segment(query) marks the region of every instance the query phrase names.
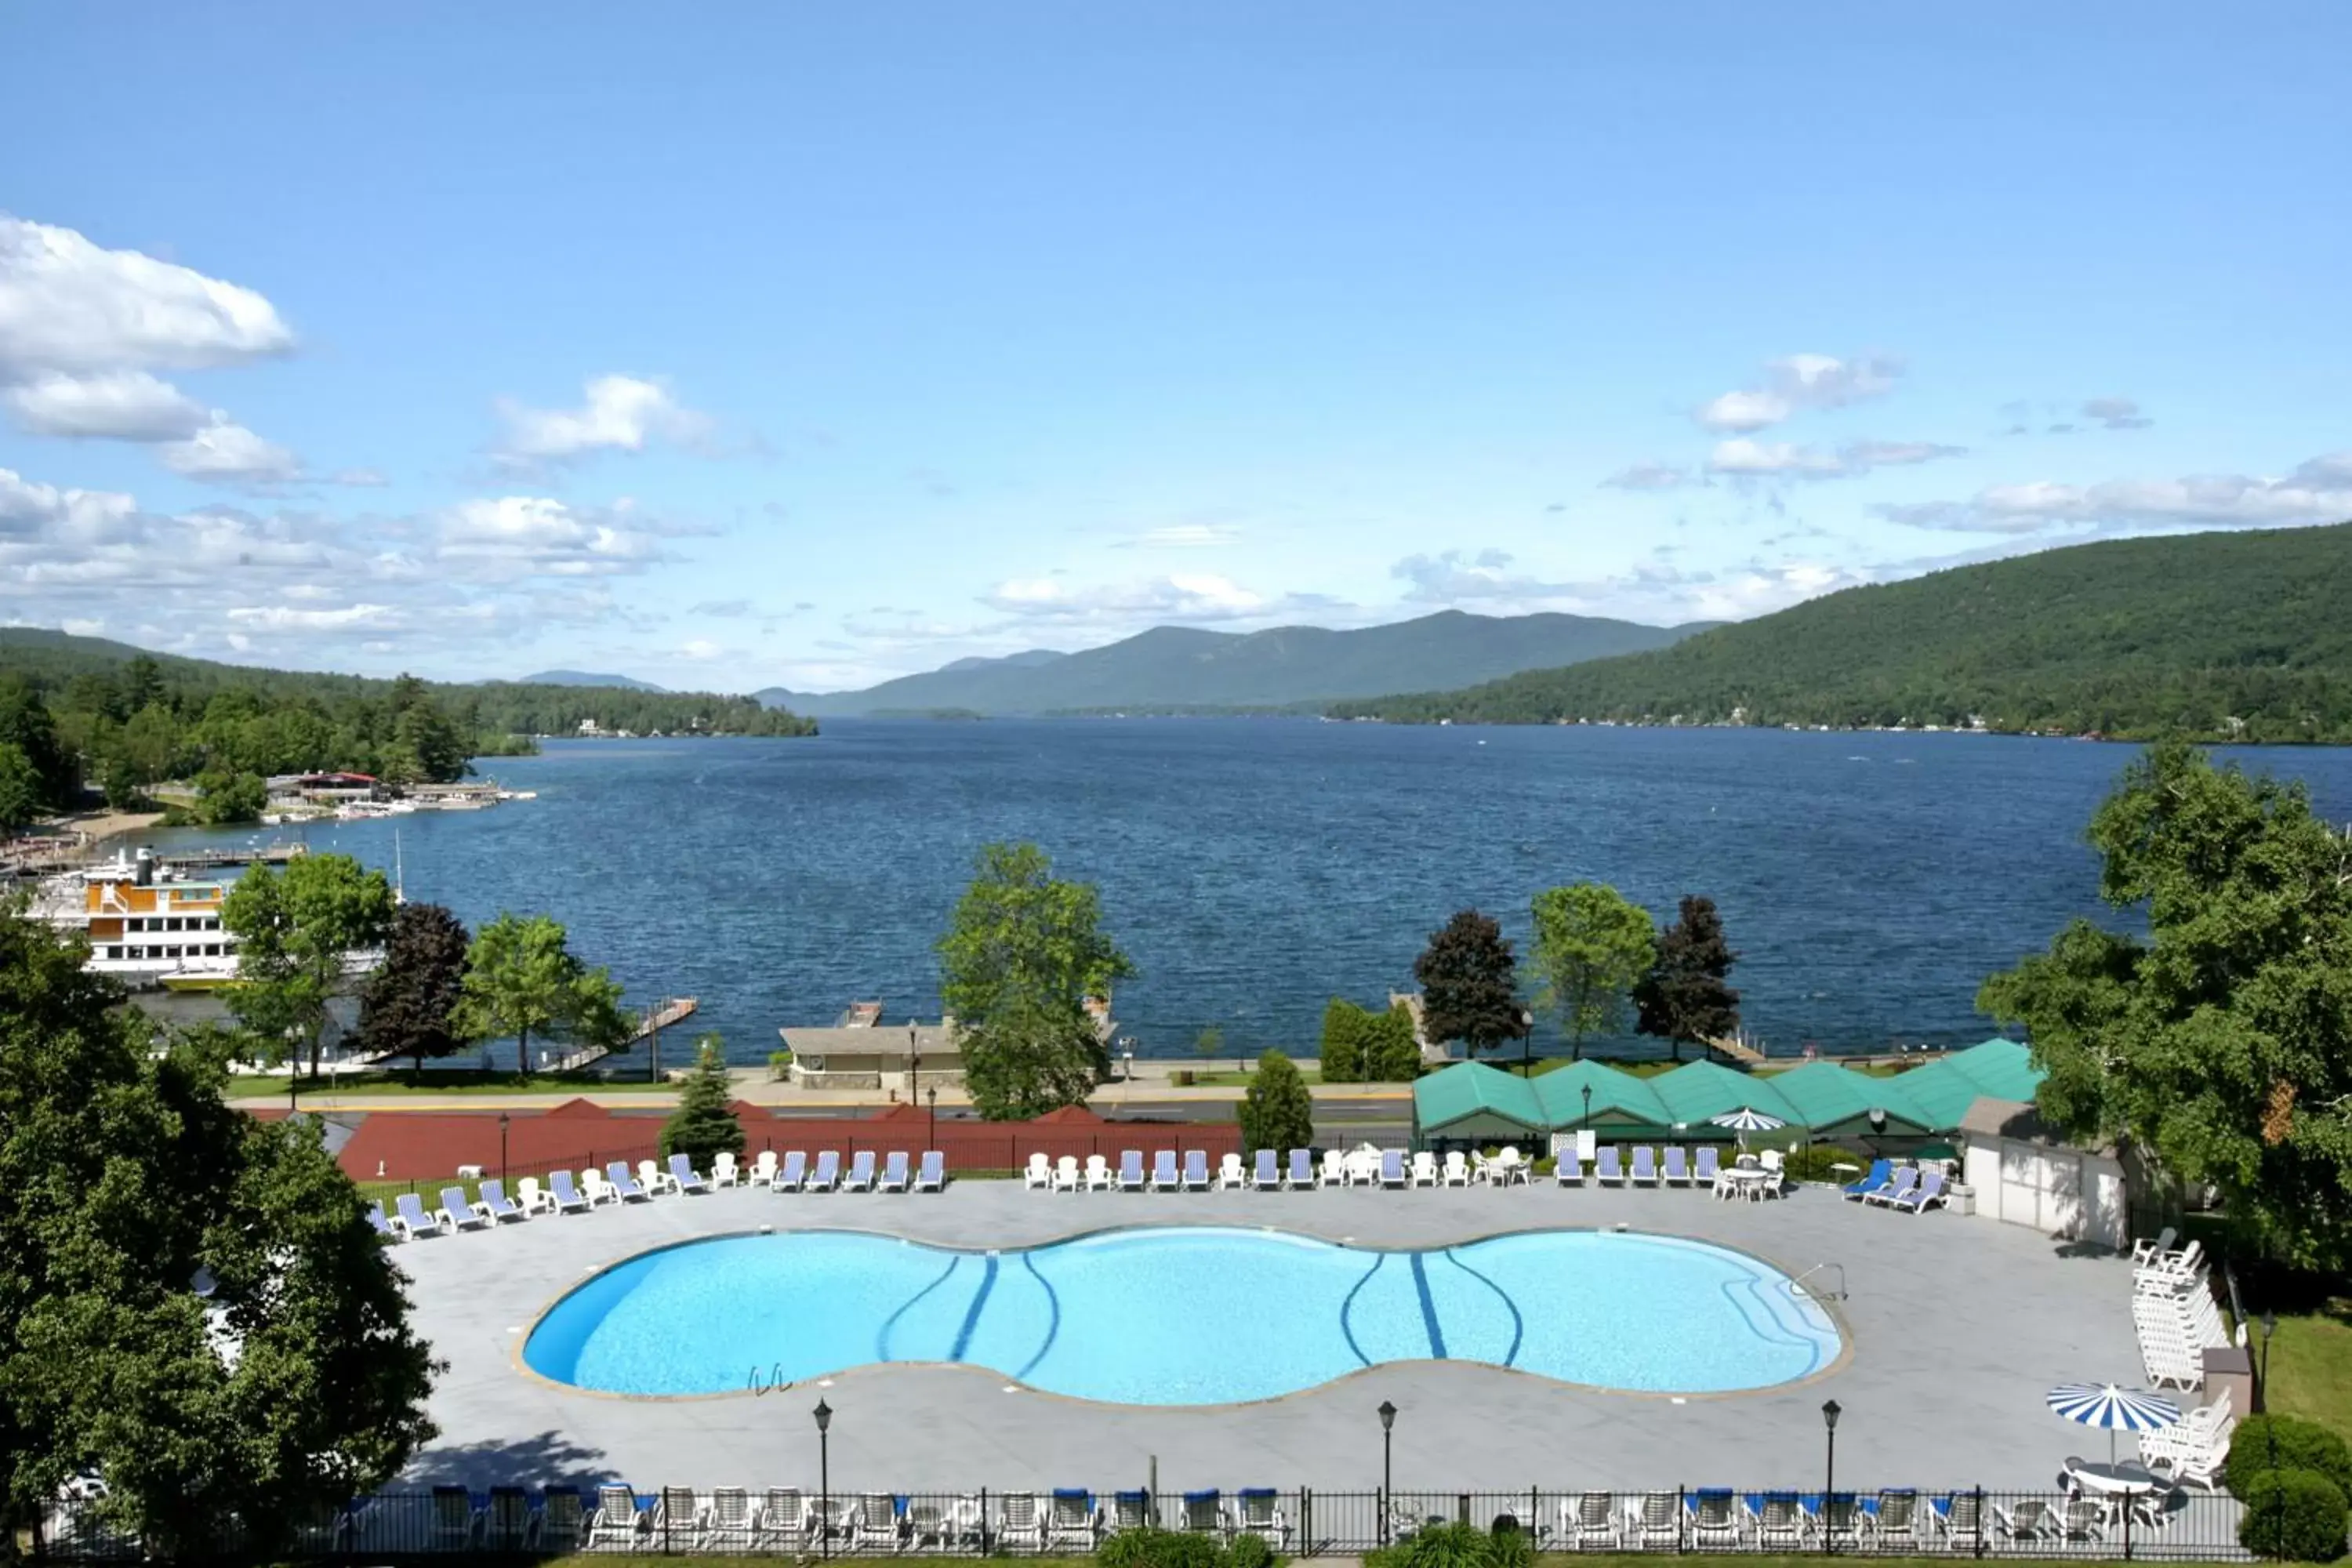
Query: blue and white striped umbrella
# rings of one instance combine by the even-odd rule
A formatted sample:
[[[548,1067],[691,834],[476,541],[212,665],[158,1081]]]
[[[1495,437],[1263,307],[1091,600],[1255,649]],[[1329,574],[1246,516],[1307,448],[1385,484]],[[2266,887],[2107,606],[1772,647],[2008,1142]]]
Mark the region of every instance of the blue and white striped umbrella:
[[[1782,1120],[1744,1106],[1738,1110],[1711,1118],[1710,1123],[1740,1132],[1779,1130],[1786,1125]]]
[[[2122,1389],[2116,1385],[2069,1384],[2052,1389],[2045,1399],[2050,1410],[2077,1424],[2107,1428],[2110,1432],[2110,1459],[2112,1464],[2115,1446],[2114,1433],[2119,1429],[2136,1433],[2163,1429],[2181,1421],[2182,1412],[2176,1403],[2160,1395]]]

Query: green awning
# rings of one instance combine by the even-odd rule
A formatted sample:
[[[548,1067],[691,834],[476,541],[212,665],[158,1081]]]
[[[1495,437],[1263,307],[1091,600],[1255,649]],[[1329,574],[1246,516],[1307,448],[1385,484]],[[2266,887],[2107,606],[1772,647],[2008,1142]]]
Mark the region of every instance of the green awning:
[[[1935,1131],[1956,1129],[1979,1096],[2031,1103],[2045,1074],[2032,1065],[2027,1045],[1998,1037],[1904,1074],[1896,1080]]]
[[[1693,1061],[1646,1081],[1666,1113],[1668,1122],[1700,1131],[1716,1116],[1748,1108],[1793,1124],[1801,1119],[1774,1086],[1777,1080],[1737,1071],[1710,1061]]]
[[[1938,1130],[1933,1120],[1906,1091],[1910,1075],[1898,1078],[1874,1077],[1823,1059],[1771,1075],[1769,1081],[1793,1112],[1791,1121],[1818,1136],[1878,1132],[1915,1135]],[[1884,1122],[1873,1121],[1873,1110],[1884,1112]]]
[[[1583,1090],[1590,1087],[1590,1124],[1596,1129],[1666,1129],[1674,1121],[1649,1081],[1596,1061],[1580,1060],[1533,1079],[1550,1127],[1559,1131],[1586,1126],[1587,1103]]]
[[[1494,1134],[1500,1127],[1512,1127],[1531,1135],[1542,1135],[1550,1126],[1531,1080],[1482,1063],[1465,1061],[1416,1079],[1413,1090],[1415,1126],[1421,1136],[1479,1136]]]

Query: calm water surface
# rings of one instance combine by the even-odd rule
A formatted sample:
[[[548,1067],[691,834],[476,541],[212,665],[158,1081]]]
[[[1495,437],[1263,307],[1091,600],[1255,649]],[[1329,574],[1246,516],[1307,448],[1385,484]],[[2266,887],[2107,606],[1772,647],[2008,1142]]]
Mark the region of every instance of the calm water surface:
[[[985,840],[1034,839],[1066,874],[1099,883],[1108,923],[1139,971],[1118,994],[1118,1017],[1146,1056],[1185,1055],[1203,1026],[1221,1025],[1231,1047],[1312,1050],[1331,994],[1373,1003],[1405,985],[1426,935],[1460,906],[1482,907],[1523,942],[1533,893],[1572,879],[1602,879],[1661,914],[1686,891],[1716,898],[1736,949],[1745,1022],[1776,1052],[1853,1053],[1905,1042],[1969,1044],[1991,1032],[1972,1004],[1981,976],[2042,943],[2069,917],[2100,911],[2084,824],[2133,752],[2085,742],[1949,735],[1615,729],[1411,728],[1247,720],[901,721],[842,720],[814,740],[552,742],[541,757],[485,762],[485,771],[541,797],[473,814],[419,814],[398,824],[409,897],[446,902],[471,925],[506,910],[551,912],[571,928],[576,952],[610,966],[635,1000],[693,994],[738,1060],[764,1058],[781,1024],[828,1024],[849,1000],[881,997],[891,1020],[938,1013],[932,946]],[[2352,750],[2239,752],[2248,765],[2305,780],[2330,817],[2352,816]],[[313,826],[310,843],[392,867],[392,823]]]

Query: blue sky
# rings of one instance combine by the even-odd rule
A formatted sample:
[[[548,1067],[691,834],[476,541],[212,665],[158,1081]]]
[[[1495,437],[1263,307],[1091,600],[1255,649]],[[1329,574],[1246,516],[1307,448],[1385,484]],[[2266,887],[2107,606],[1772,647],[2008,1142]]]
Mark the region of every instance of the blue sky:
[[[836,689],[980,653],[1096,645],[1158,623],[1366,625],[1439,609],[1575,611],[1657,621],[1759,614],[1835,586],[2089,537],[2352,517],[2352,233],[2340,77],[2352,24],[2342,5],[517,5],[370,13],[310,5],[10,6],[0,14],[10,133],[0,156],[0,617],[253,662],[473,679],[568,664],[693,687]]]

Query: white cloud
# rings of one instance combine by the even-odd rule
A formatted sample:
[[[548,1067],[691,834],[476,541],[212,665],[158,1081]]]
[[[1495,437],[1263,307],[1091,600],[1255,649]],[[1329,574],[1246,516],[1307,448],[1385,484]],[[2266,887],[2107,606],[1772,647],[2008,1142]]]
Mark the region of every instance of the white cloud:
[[[107,623],[101,619],[68,617],[60,622],[60,629],[71,636],[83,637],[95,637],[102,635]]]
[[[1801,353],[1767,364],[1761,385],[1725,393],[1702,406],[1696,415],[1698,424],[1717,432],[1751,433],[1785,421],[1800,411],[1836,408],[1888,394],[1903,372],[1902,363],[1890,356],[1872,354],[1849,360]]]
[[[629,509],[617,507],[602,513],[583,511],[551,498],[516,495],[464,501],[439,514],[437,554],[446,561],[460,562],[494,574],[597,575],[635,571],[661,556],[659,540],[652,531],[623,526]]]
[[[158,456],[173,471],[192,479],[267,485],[283,483],[298,478],[301,471],[299,461],[289,449],[266,440],[242,426],[223,421],[207,426],[187,439],[167,442],[158,447]]]
[[[1719,442],[1707,458],[1707,471],[1726,478],[1822,479],[1859,476],[1879,467],[1913,465],[1963,454],[1964,448],[1927,442],[1861,441],[1832,450],[1785,443],[1760,443],[1747,437],[1737,437]]]
[[[109,538],[137,512],[134,499],[127,494],[58,488],[25,479],[14,470],[0,468],[0,539],[55,532],[83,541]]]
[[[120,370],[80,376],[49,370],[0,390],[0,403],[5,403],[20,426],[33,434],[66,437],[89,437],[155,442],[185,439],[213,421],[214,415],[205,405],[145,371]]]
[[[707,416],[681,405],[660,382],[612,374],[585,383],[583,405],[574,409],[535,409],[506,400],[498,406],[507,430],[493,455],[517,466],[564,461],[601,450],[640,451],[654,438],[691,445],[706,439],[711,425]]]
[[[149,366],[195,368],[236,363],[291,350],[294,336],[267,299],[257,292],[132,250],[107,250],[73,230],[0,215],[0,363],[77,373]]]
[[[1410,603],[1451,605],[1468,600],[1523,602],[1539,602],[1575,594],[1574,584],[1549,583],[1513,574],[1514,556],[1498,549],[1485,549],[1473,554],[1460,550],[1409,556],[1392,564],[1389,575],[1410,584],[1404,596]]]
[[[2148,428],[2154,422],[2143,415],[2136,401],[2127,397],[2109,396],[2086,400],[2079,406],[2082,416],[2098,423],[2106,430],[2132,430]]]
[[[1263,595],[1218,574],[1181,573],[1119,584],[1076,587],[1054,577],[1006,580],[980,596],[982,603],[1005,616],[1029,622],[1126,624],[1171,622],[1213,622],[1260,619],[1329,604],[1319,595]]]
[[[2040,481],[1990,487],[1968,500],[1878,507],[1878,515],[1910,525],[1966,531],[2027,534],[2064,525],[2117,531],[2144,527],[2295,526],[2352,520],[2352,450],[2314,458],[2283,478],[2234,475],[2192,476],[2166,480],[2114,480],[2084,486]]]
[[[1602,487],[1644,491],[1660,490],[1675,488],[1686,482],[1688,477],[1683,469],[1665,464],[1651,462],[1636,464],[1621,470],[1601,482]]]
[[[230,622],[244,627],[277,631],[340,631],[360,628],[377,630],[397,627],[404,617],[393,607],[387,605],[361,603],[336,609],[299,609],[283,605],[230,608],[226,615]]]
[[[699,661],[714,660],[725,656],[728,650],[721,645],[709,639],[696,638],[682,644],[678,650],[683,657]]]
[[[342,486],[360,488],[380,488],[389,485],[390,478],[381,470],[370,468],[356,468],[339,470],[326,477],[328,483]]]
[[[1242,537],[1239,530],[1229,525],[1208,523],[1183,523],[1153,528],[1135,535],[1122,543],[1142,548],[1200,548],[1222,545],[1236,542]]]

